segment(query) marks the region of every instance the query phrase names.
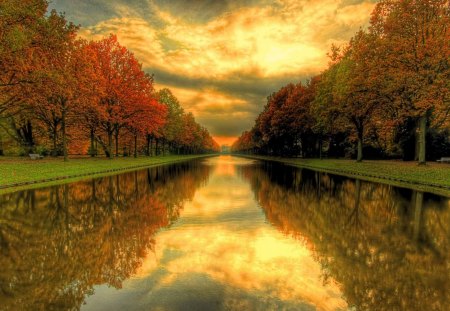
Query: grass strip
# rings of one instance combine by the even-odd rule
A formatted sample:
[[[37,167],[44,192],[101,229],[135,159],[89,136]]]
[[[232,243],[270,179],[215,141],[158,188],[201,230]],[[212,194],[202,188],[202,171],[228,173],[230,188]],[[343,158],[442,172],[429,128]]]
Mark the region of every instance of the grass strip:
[[[4,157],[0,158],[0,192],[6,189],[10,190],[23,189],[29,186],[45,184],[66,180],[72,181],[125,171],[130,171],[158,165],[168,164],[197,158],[206,157],[212,155],[170,155],[166,156],[133,158],[115,158],[111,159],[103,158],[79,158],[71,159],[67,162],[62,161],[62,159],[47,158],[40,160],[33,160],[25,158],[11,157]]]
[[[251,155],[238,155],[245,157],[262,160],[274,161],[290,165],[354,178],[387,184],[400,187],[411,188],[416,190],[430,192],[450,197],[450,165],[439,163],[429,163],[423,166],[419,166],[414,162],[408,162],[393,160],[369,160],[358,163],[353,160],[339,159],[309,159],[291,158]]]

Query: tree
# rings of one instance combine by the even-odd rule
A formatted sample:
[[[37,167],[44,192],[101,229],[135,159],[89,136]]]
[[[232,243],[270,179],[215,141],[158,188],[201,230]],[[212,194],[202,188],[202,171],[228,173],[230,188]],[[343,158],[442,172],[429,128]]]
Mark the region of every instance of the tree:
[[[49,68],[49,58],[54,54],[61,54],[66,43],[70,44],[67,40],[76,29],[72,24],[68,24],[63,16],[53,11],[46,17],[48,2],[41,0],[31,0],[19,1],[4,0],[0,4],[0,117],[8,119],[8,127],[3,128],[26,149],[30,151],[35,147],[33,131],[34,108],[40,96],[40,85],[43,81]]]
[[[373,55],[375,39],[363,31],[359,31],[351,40],[349,46],[344,52],[340,60],[335,65],[337,70],[333,90],[333,102],[340,118],[344,118],[344,122],[348,122],[352,125],[357,137],[357,162],[361,162],[363,158],[363,151],[364,135],[368,125],[379,107],[381,100],[377,94],[378,80],[375,58]]]
[[[178,100],[172,93],[170,90],[165,88],[158,92],[158,96],[159,102],[167,107],[167,119],[165,124],[162,130],[162,135],[170,144],[175,145],[177,142],[177,138],[182,134],[183,126],[183,117],[184,111],[180,104]]]
[[[67,142],[67,123],[69,116],[81,97],[90,94],[89,90],[90,86],[85,79],[90,76],[89,72],[90,66],[84,60],[84,49],[85,41],[76,41],[76,32],[77,28],[72,24],[67,22],[64,17],[59,15],[53,10],[48,18],[48,23],[49,31],[58,31],[58,34],[53,41],[53,49],[47,53],[44,60],[47,64],[39,73],[42,78],[33,89],[36,94],[37,99],[33,105],[39,119],[48,125],[51,130],[53,141],[53,146],[55,150],[58,133],[58,126],[60,126],[62,141],[62,150],[64,157],[64,161],[68,161]]]
[[[134,139],[134,157],[137,157],[137,143],[138,135],[151,135],[148,133],[154,133],[160,130],[166,124],[167,107],[160,103],[154,98],[152,80],[150,76],[147,76],[147,86],[143,85],[143,95],[139,101],[133,107],[134,112],[132,117],[127,122],[127,127],[132,134]]]
[[[379,68],[383,70],[385,80],[390,82],[385,91],[395,95],[395,104],[404,116],[416,118],[418,122],[418,162],[423,165],[426,161],[426,132],[430,122],[440,126],[446,122],[450,108],[450,13],[448,0],[409,0],[401,1],[383,0],[376,6],[371,19],[371,32],[378,37]]]
[[[97,139],[103,147],[107,156],[112,157],[113,151],[112,145],[113,141],[113,134],[115,139],[115,152],[118,157],[119,139],[120,130],[128,125],[136,115],[140,113],[141,109],[140,104],[148,100],[149,93],[153,92],[153,78],[142,71],[142,66],[137,60],[131,52],[119,44],[116,36],[112,35],[111,36],[98,42],[92,42],[93,48],[96,50],[99,61],[101,72],[105,83],[103,87],[105,95],[99,101],[100,116],[99,125],[107,139],[98,134]]]
[[[0,115],[17,113],[17,104],[24,99],[21,95],[22,87],[35,81],[35,69],[42,68],[41,56],[46,52],[46,48],[43,39],[46,33],[44,33],[46,20],[45,15],[48,4],[46,0],[26,0],[22,1],[4,0],[0,2],[0,110]]]

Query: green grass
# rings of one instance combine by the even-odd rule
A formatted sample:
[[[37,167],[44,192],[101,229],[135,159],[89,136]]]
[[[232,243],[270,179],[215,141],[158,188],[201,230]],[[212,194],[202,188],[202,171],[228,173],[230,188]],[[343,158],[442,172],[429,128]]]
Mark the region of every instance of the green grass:
[[[0,188],[8,189],[8,192],[18,187],[22,188],[37,184],[61,182],[61,180],[68,180],[72,181],[97,176],[116,173],[120,171],[132,170],[152,166],[188,160],[208,156],[206,155],[171,155],[169,156],[148,157],[130,158],[116,158],[112,159],[102,158],[75,158],[65,162],[61,159],[49,158],[38,160],[32,160],[28,158],[10,157],[0,157]]]
[[[431,192],[447,196],[450,196],[450,165],[430,162],[424,166],[420,166],[413,162],[406,162],[394,160],[387,161],[383,160],[377,160],[365,161],[358,163],[353,160],[335,159],[309,159],[287,158],[260,156],[244,156],[248,157],[281,162],[286,164],[352,177],[354,177],[365,180],[378,182],[425,191]]]

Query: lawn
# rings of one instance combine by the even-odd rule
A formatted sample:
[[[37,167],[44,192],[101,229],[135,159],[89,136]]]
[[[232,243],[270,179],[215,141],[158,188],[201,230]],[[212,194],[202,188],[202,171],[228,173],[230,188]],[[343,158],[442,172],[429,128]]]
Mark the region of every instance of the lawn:
[[[65,179],[70,179],[105,174],[120,171],[136,169],[151,166],[171,163],[206,156],[204,155],[171,155],[167,156],[130,158],[116,158],[112,159],[102,158],[75,158],[65,162],[61,159],[50,158],[46,158],[39,160],[31,160],[30,158],[8,157],[0,157],[0,189],[31,184],[41,183]]]
[[[416,188],[420,190],[433,192],[450,196],[450,164],[443,164],[434,162],[430,162],[424,166],[419,166],[414,162],[408,162],[393,160],[388,161],[380,160],[372,160],[359,163],[353,160],[337,159],[308,159],[286,158],[259,156],[248,156],[254,158],[276,161],[296,166],[301,167],[358,178],[366,180],[380,182],[400,186]]]

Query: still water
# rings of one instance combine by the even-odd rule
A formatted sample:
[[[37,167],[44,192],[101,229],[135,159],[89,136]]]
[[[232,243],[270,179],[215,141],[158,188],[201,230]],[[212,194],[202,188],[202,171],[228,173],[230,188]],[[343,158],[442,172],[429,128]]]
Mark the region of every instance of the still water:
[[[275,164],[228,156],[222,156],[52,187],[17,192],[0,196],[0,310],[312,310],[448,310],[450,291],[450,198]]]

